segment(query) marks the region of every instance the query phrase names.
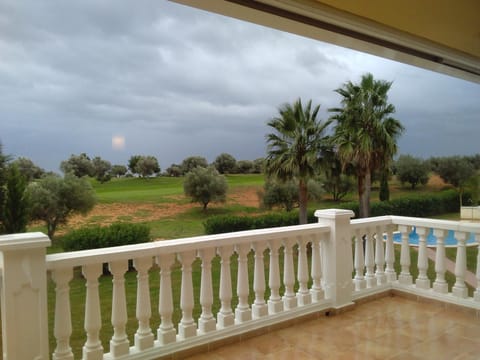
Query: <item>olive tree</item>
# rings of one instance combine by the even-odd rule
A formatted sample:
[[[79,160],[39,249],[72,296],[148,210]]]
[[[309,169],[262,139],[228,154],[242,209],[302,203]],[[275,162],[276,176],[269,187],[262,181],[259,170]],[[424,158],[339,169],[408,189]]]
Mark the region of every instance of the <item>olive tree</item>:
[[[410,155],[401,155],[395,164],[396,172],[398,178],[402,184],[406,183],[410,184],[412,191],[418,184],[425,185],[428,183],[429,175],[429,166],[422,159],[414,157]]]
[[[227,153],[222,153],[216,158],[213,164],[219,173],[222,174],[234,173],[236,169],[237,162],[235,158],[231,155]]]
[[[228,186],[224,176],[220,175],[216,169],[212,167],[196,167],[187,174],[184,181],[184,191],[185,195],[191,198],[192,202],[198,202],[203,206],[203,210],[206,211],[207,207],[210,202],[225,202],[227,190]]]
[[[204,157],[198,156],[192,156],[185,158],[182,162],[180,166],[184,175],[191,171],[197,167],[201,167],[206,168],[208,167],[208,163],[206,159]]]
[[[84,153],[78,155],[71,155],[69,159],[61,162],[60,168],[64,174],[71,173],[77,177],[90,176],[94,176],[94,168],[90,158]]]
[[[86,214],[92,209],[96,202],[95,194],[91,184],[85,179],[68,174],[63,178],[56,176],[48,176],[36,182],[31,183],[28,187],[28,195],[31,203],[30,210],[32,219],[44,221],[47,227],[48,237],[53,237],[58,225],[65,224],[72,215],[77,213]]]

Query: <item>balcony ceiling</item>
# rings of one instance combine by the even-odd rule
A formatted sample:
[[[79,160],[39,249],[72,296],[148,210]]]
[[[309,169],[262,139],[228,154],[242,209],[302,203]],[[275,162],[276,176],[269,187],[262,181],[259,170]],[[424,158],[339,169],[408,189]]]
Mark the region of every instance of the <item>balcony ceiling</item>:
[[[476,0],[453,1],[449,0],[413,0],[395,1],[373,0],[224,0],[171,0],[179,3],[304,36],[431,70],[475,82],[480,83],[480,1]]]

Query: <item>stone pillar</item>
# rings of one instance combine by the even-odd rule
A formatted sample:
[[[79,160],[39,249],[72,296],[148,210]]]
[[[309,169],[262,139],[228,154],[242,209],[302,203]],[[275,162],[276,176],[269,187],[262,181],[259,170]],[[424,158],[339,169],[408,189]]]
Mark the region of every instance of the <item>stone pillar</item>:
[[[2,339],[3,360],[20,360],[25,359],[46,360],[50,358],[49,353],[46,269],[46,249],[51,243],[49,238],[41,233],[26,233],[0,236],[0,268],[2,268],[1,285]]]
[[[335,308],[341,308],[353,304],[352,299],[353,284],[352,277],[353,265],[352,242],[352,233],[350,227],[350,219],[355,215],[351,210],[331,209],[327,210],[316,210],[315,215],[318,219],[319,223],[330,227],[330,235],[327,241],[323,242],[321,257],[324,268],[324,274],[325,298],[331,300]]]

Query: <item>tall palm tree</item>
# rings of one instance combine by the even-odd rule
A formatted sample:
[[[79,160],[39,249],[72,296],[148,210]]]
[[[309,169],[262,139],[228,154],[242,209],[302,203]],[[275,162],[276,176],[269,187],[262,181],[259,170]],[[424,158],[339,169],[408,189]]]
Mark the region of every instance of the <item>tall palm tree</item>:
[[[267,147],[266,170],[267,175],[273,176],[282,181],[294,179],[298,182],[299,200],[299,224],[307,223],[308,180],[313,178],[318,173],[321,162],[321,152],[327,141],[325,132],[331,121],[322,122],[316,119],[320,106],[316,106],[312,109],[311,99],[303,109],[300,98],[293,105],[285,104],[279,108],[279,115],[268,122],[268,126],[272,128],[273,132],[267,135]]]
[[[370,212],[370,194],[372,174],[376,171],[386,169],[390,164],[394,155],[397,151],[397,139],[405,129],[399,121],[390,116],[395,112],[395,107],[389,103],[387,94],[393,83],[374,79],[372,74],[368,73],[363,75],[359,84],[355,84],[350,81],[334,91],[342,96],[341,107],[328,110],[335,114],[330,118],[336,122],[333,140],[336,145],[343,166],[353,165],[358,179],[358,191],[360,206],[360,217],[368,217]]]

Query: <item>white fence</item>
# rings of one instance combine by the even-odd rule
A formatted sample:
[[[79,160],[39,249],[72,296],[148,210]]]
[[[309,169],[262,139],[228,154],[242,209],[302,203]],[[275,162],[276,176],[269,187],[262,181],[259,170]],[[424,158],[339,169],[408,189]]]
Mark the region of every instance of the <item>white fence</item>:
[[[473,297],[469,297],[465,283],[466,269],[466,241],[473,236],[478,241],[480,234],[480,225],[424,219],[389,216],[350,221],[353,212],[342,210],[324,210],[315,212],[320,223],[300,226],[258,230],[149,243],[139,245],[47,255],[45,249],[51,241],[41,233],[2,236],[0,240],[2,279],[2,347],[4,360],[50,358],[47,309],[47,272],[55,282],[54,348],[53,359],[73,359],[80,349],[71,349],[72,321],[69,284],[74,276],[74,269],[81,267],[86,287],[84,321],[84,344],[81,350],[82,359],[150,359],[207,344],[314,313],[348,306],[360,298],[394,289],[474,308],[480,310],[480,292],[477,284]],[[102,328],[99,283],[104,263],[108,265],[112,280],[111,315],[112,332],[108,350],[102,345],[100,334],[111,330]],[[128,318],[125,276],[131,261],[136,272],[135,314],[137,327],[131,343],[126,328]],[[445,279],[445,239],[448,231],[453,231],[458,242],[455,265],[456,281],[450,294]],[[428,277],[427,237],[432,228],[437,240],[435,268],[436,277],[432,285]],[[414,280],[411,271],[409,235],[414,227],[418,240],[418,275]],[[181,264],[180,301],[173,301],[172,267],[177,260]],[[159,271],[158,309],[152,309],[149,281],[152,271]],[[198,295],[194,290],[192,267],[195,261],[201,262],[200,288]],[[181,310],[181,319],[175,325],[172,316],[176,302]],[[400,247],[400,272],[395,271],[395,247]],[[394,234],[398,230],[401,234],[401,245],[394,245]],[[480,256],[477,256],[476,279],[480,278]],[[159,323],[152,323],[152,311],[158,311]],[[193,310],[198,303],[201,307],[201,313],[195,318]],[[221,265],[214,272],[211,265],[214,259]],[[214,314],[214,299],[221,304]],[[29,338],[29,346],[20,340]]]

